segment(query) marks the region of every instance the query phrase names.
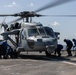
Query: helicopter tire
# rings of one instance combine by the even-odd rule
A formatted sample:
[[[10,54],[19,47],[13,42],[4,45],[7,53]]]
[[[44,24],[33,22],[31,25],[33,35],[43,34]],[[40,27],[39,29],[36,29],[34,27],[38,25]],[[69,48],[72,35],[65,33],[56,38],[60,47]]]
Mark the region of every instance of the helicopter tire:
[[[48,53],[48,51],[45,51],[45,53],[47,57],[51,56],[51,53]]]

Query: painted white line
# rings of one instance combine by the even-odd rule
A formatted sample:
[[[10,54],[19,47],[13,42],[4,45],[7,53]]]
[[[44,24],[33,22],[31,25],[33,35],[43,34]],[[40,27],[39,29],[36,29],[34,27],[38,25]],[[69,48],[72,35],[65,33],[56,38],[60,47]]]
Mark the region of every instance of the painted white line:
[[[71,65],[76,66],[76,63],[74,63],[67,61],[63,61],[63,63]]]

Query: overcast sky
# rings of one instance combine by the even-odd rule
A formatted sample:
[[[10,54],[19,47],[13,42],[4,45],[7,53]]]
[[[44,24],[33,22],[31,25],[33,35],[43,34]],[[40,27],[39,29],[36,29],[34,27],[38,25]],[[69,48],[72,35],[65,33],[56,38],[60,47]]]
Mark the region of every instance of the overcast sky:
[[[60,38],[59,43],[66,44],[62,41],[66,38],[67,38],[71,40],[74,38],[76,38],[76,17],[43,17],[39,18],[33,18],[33,21],[36,22],[41,22],[44,26],[48,26],[52,28],[54,28],[52,29],[56,32],[60,32]],[[56,0],[0,0],[0,14],[4,14],[17,13],[23,11],[34,11],[41,7],[42,6],[48,3],[54,1],[58,1]],[[76,14],[76,1],[72,1],[74,2],[71,2],[64,4],[54,7],[51,8],[43,11],[39,12],[40,14],[49,15],[71,15],[69,14],[74,15]],[[7,23],[16,18],[11,17],[7,17],[6,20]],[[2,16],[0,19],[0,23],[2,22],[4,18]]]

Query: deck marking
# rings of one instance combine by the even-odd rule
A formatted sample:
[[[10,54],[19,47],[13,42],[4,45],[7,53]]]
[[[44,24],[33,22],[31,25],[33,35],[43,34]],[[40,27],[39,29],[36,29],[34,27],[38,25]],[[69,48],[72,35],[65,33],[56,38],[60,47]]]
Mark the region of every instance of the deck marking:
[[[76,66],[76,63],[75,63],[68,61],[63,61],[63,63],[71,65]]]

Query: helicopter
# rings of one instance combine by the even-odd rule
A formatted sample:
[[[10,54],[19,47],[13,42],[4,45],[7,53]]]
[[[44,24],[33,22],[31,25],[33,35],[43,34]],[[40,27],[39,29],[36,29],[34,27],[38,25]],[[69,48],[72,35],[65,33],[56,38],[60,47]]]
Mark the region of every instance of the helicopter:
[[[43,17],[47,16],[66,17],[75,17],[76,15],[45,15],[37,14],[37,12],[39,12],[49,8],[51,8],[58,5],[63,4],[74,0],[58,0],[52,3],[50,3],[34,11],[24,11],[19,13],[11,14],[0,14],[0,17],[12,16],[15,17],[21,17],[17,19],[10,22],[11,23],[10,27],[6,27],[7,24],[2,24],[3,28],[4,26],[4,31],[1,35],[3,36],[4,40],[10,40],[11,42],[15,47],[16,52],[20,53],[21,52],[26,52],[24,51],[29,52],[40,52],[40,53],[44,51],[46,55],[46,56],[50,56],[52,52],[53,53],[57,47],[58,41],[58,35],[60,35],[60,33],[58,32],[54,32],[53,29],[47,26],[46,27],[41,24],[42,23],[32,22],[32,17]],[[23,18],[23,22],[20,23],[16,22],[22,20]],[[25,20],[26,18],[26,22]],[[12,24],[13,23],[15,24]]]
[[[50,56],[54,51],[57,47],[58,40],[57,42],[58,38],[58,35],[61,33],[55,32],[54,32],[52,28],[46,26],[46,27],[41,24],[42,23],[33,22],[29,23],[31,22],[23,22],[19,24],[17,21],[15,24],[11,24],[11,26],[10,27],[6,29],[7,23],[5,26],[5,24],[1,26],[4,26],[4,30],[5,29],[3,33],[1,34],[4,38],[4,40],[9,40],[11,42],[18,53],[19,54],[21,52],[25,52],[23,51],[30,52],[30,51],[33,52],[33,51],[36,52],[40,52],[40,53],[44,51],[45,51],[46,56]]]

